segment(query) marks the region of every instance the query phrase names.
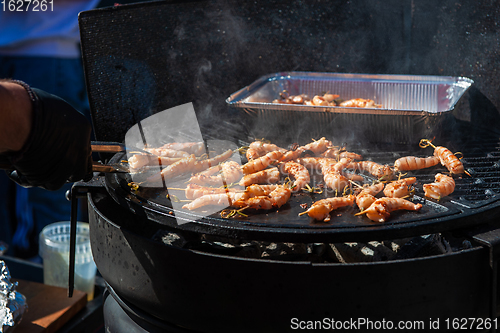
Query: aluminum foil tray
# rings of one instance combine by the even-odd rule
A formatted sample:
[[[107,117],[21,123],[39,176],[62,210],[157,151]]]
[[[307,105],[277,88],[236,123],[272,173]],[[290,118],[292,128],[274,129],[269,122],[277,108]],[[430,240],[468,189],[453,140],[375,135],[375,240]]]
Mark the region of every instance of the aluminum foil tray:
[[[463,101],[463,95],[473,83],[471,79],[460,77],[434,76],[390,75],[354,74],[299,72],[282,72],[264,76],[248,86],[234,93],[226,99],[227,104],[238,111],[243,111],[249,121],[249,135],[259,138],[285,137],[295,143],[303,136],[307,141],[312,137],[335,135],[339,139],[347,141],[355,140],[359,141],[380,142],[413,143],[421,139],[437,137],[446,132],[442,124],[449,126],[448,121],[457,119],[470,122],[470,110]],[[327,93],[337,94],[344,100],[355,98],[371,99],[381,106],[376,108],[363,108],[331,106],[314,106],[271,103],[285,90],[291,95],[306,94],[311,97]]]

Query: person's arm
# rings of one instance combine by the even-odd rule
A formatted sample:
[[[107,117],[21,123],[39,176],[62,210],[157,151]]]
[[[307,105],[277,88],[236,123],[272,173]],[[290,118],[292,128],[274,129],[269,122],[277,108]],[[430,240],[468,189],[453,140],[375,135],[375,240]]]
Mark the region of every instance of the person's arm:
[[[32,104],[29,96],[26,90],[19,84],[7,81],[0,81],[0,153],[19,151],[27,141],[32,125]]]
[[[21,81],[3,82],[0,87],[0,159],[9,161],[15,170],[9,173],[10,178],[25,187],[40,187],[50,190],[55,190],[61,187],[68,181],[88,180],[92,175],[92,165],[90,139],[91,127],[87,119],[64,100],[56,96],[35,88],[30,87]]]

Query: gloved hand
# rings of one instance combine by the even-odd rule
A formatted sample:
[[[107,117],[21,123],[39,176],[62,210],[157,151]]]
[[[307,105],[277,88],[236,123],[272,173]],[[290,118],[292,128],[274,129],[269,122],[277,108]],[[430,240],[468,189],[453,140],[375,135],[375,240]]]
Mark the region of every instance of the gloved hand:
[[[28,140],[20,151],[7,156],[15,170],[10,173],[9,177],[23,187],[40,187],[50,190],[56,190],[60,188],[68,181],[89,180],[92,176],[92,165],[90,139],[91,127],[87,119],[63,99],[38,89],[32,88],[33,110],[33,117],[32,128]]]

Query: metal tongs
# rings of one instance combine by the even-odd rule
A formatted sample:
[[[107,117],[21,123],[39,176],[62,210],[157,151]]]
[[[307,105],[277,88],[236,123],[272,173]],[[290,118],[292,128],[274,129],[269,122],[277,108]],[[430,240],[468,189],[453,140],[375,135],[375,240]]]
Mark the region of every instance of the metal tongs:
[[[93,153],[117,153],[127,151],[127,149],[124,144],[114,142],[110,142],[92,141],[91,144],[91,149]],[[129,169],[128,166],[118,163],[108,164],[104,164],[99,161],[92,161],[92,172],[101,172],[105,173],[114,172],[120,172],[129,173]]]
[[[128,149],[124,144],[113,142],[109,142],[91,141],[91,147],[92,153],[113,153],[124,152],[132,149]],[[99,172],[108,173],[112,172],[129,173],[129,169],[128,166],[120,163],[104,164],[99,161],[92,161],[92,172]],[[0,162],[0,169],[7,170],[15,170],[12,164],[6,160]],[[134,152],[135,151],[146,154],[151,155],[150,153],[137,148],[133,148]]]

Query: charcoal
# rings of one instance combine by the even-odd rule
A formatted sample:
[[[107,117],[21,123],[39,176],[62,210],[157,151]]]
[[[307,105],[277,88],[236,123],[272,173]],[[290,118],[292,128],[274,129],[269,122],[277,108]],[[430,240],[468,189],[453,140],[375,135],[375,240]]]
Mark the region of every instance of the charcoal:
[[[402,247],[395,259],[406,259],[437,255],[443,254],[451,252],[451,248],[449,244],[445,239],[441,237],[441,234],[433,234],[431,235],[419,236],[413,238],[407,243]]]
[[[390,259],[395,256],[395,252],[380,242],[374,241],[366,243],[343,243],[331,244],[332,249],[337,259],[341,262],[364,262],[385,261]]]
[[[342,263],[375,262],[406,259],[445,254],[464,249],[471,248],[472,244],[466,239],[454,236],[450,233],[442,234],[433,234],[401,239],[378,241],[372,241],[364,243],[358,242],[349,242],[329,244],[325,243],[293,243],[279,242],[245,241],[210,235],[204,235],[197,239],[188,239],[180,233],[163,230],[159,230],[152,239],[167,245],[207,252],[208,253],[232,256],[243,258],[261,259],[285,261],[304,261],[316,263]]]

